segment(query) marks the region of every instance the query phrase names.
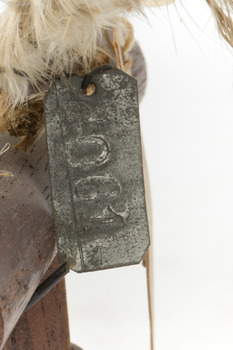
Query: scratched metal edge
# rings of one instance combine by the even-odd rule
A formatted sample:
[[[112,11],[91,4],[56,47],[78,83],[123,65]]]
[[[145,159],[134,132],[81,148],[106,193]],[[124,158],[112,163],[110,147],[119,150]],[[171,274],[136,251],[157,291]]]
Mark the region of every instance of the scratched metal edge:
[[[136,84],[137,90],[136,99],[137,97],[138,113],[138,123],[139,127],[138,130],[140,142],[139,145],[139,149],[141,164],[141,173],[143,190],[144,194],[143,198],[145,211],[145,216],[147,228],[147,242],[145,246],[145,251],[142,255],[139,261],[136,262],[136,264],[139,264],[143,259],[151,243],[150,236],[150,230],[148,216],[147,205],[146,196],[145,179],[143,165],[143,161],[142,142],[141,128],[140,117],[139,101],[138,86],[138,82],[136,78],[131,77],[135,82]]]
[[[58,164],[51,166],[51,162],[49,162],[49,169],[51,189],[52,206],[53,216],[56,234],[56,239],[58,250],[59,260],[61,264],[69,260],[70,266],[76,266],[77,269],[81,270],[82,266],[81,257],[77,256],[74,252],[66,249],[69,245],[70,237],[69,239],[70,233],[61,221],[62,212],[55,205],[58,196],[63,197],[63,203],[65,203],[65,207],[70,208],[70,217],[74,216],[74,214],[71,210],[72,206],[69,199],[62,195],[69,193],[69,191],[64,191],[65,187],[69,187],[69,183],[64,182],[64,187],[61,189],[54,185],[56,178],[55,174],[59,168]],[[63,161],[60,163],[66,164],[66,160],[63,142],[58,142],[62,139],[61,134],[62,129],[61,126],[61,118],[62,112],[57,97],[57,81],[55,81],[46,95],[44,99],[45,124],[47,145],[49,158],[53,157],[53,151],[56,149],[60,156],[56,158]],[[59,113],[57,120],[57,126],[59,130],[57,139],[53,140],[56,135],[55,130],[55,118],[50,119],[54,111],[55,117]],[[61,175],[63,179],[68,177],[68,170],[66,166],[66,174]],[[48,108],[49,102],[53,104],[55,108]],[[71,227],[71,232],[75,232],[75,226]],[[78,251],[77,246],[72,250]],[[75,222],[71,220],[71,224]]]
[[[139,127],[138,131],[139,133],[140,142],[139,147],[140,151],[141,167],[141,173],[143,186],[144,194],[143,198],[144,202],[145,212],[147,227],[147,236],[148,240],[147,242],[146,249],[142,256],[141,255],[141,260],[136,263],[140,263],[144,257],[151,243],[150,236],[150,229],[148,217],[147,203],[146,198],[146,197],[145,178],[143,164],[143,159],[142,144],[142,140],[141,127],[140,118],[139,99],[139,95],[137,92],[138,115]],[[135,80],[137,88],[137,91],[139,91],[138,88],[138,82],[135,78],[131,77]]]

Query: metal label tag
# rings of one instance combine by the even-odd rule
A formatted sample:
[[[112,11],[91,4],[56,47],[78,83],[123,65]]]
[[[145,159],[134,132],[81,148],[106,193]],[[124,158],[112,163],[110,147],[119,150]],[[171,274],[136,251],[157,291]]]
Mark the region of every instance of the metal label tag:
[[[149,245],[149,236],[145,202],[140,135],[137,86],[137,81],[120,70],[112,68],[106,71],[93,73],[91,81],[95,86],[95,93],[89,97],[82,92],[84,76],[72,75],[67,84],[60,80],[55,81],[45,98],[45,116],[50,169],[53,211],[59,254],[61,262],[68,261],[71,269],[78,272],[91,271],[140,263]]]

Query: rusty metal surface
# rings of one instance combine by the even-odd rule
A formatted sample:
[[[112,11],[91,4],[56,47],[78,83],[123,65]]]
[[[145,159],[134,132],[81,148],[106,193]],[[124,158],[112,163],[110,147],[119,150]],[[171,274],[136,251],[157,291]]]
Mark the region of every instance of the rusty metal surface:
[[[78,272],[97,270],[139,263],[143,257],[149,245],[149,238],[145,204],[140,136],[137,89],[137,81],[118,69],[112,69],[93,76],[92,81],[95,85],[96,90],[94,94],[90,96],[84,95],[81,90],[84,77],[75,75],[70,78],[69,84],[56,80],[45,99],[45,111],[47,138],[50,166],[53,212],[57,235],[57,240],[61,262],[69,261],[72,269]]]

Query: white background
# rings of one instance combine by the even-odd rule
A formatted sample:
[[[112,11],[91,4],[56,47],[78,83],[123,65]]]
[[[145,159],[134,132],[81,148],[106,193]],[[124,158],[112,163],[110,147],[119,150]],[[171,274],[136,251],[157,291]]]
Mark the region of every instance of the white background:
[[[141,124],[150,175],[153,209],[155,328],[156,350],[233,350],[233,84],[232,53],[225,43],[219,39],[211,14],[204,0],[183,0],[183,7],[177,2],[177,8],[171,6],[162,10],[147,11],[150,25],[143,18],[135,19],[135,35],[142,48],[147,61],[148,81],[146,95],[141,105]],[[124,268],[78,275],[70,272],[67,281],[71,336],[72,341],[86,350],[149,350],[149,332],[145,272],[142,266]]]

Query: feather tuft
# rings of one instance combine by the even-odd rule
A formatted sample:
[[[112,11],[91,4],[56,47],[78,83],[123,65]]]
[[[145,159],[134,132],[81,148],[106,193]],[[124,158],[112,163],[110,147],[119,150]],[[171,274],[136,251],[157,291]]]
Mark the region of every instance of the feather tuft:
[[[8,94],[11,101],[15,105],[23,102],[27,98],[30,86],[37,88],[44,82],[55,76],[60,76],[71,71],[75,65],[79,65],[83,72],[89,72],[92,67],[92,63],[102,54],[101,43],[104,29],[114,29],[118,24],[119,16],[127,17],[128,13],[132,11],[140,11],[142,0],[73,0],[66,1],[62,0],[12,0],[6,2],[6,6],[0,17],[0,88],[3,93]]]
[[[229,45],[233,47],[233,1],[231,0],[206,0],[207,4],[209,5],[216,20],[217,25],[220,35],[226,40]]]

